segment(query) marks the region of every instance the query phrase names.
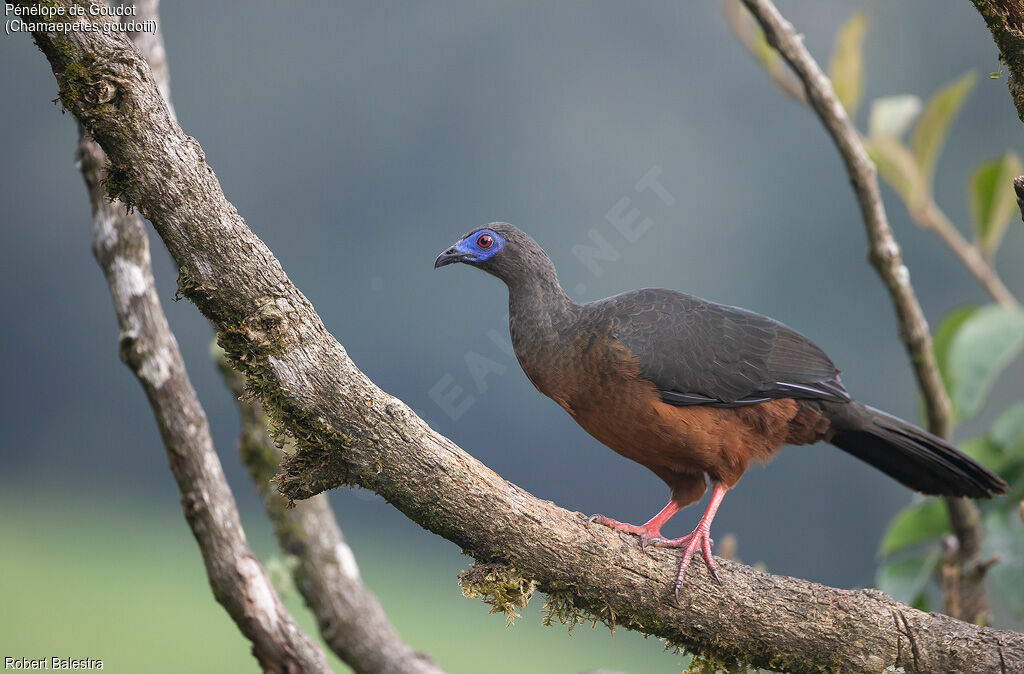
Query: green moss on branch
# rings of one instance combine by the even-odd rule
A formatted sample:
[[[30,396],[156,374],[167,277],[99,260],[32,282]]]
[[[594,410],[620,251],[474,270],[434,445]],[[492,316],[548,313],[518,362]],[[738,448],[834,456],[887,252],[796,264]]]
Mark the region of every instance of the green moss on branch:
[[[512,567],[500,564],[487,564],[475,563],[467,570],[460,573],[458,579],[464,596],[471,598],[479,598],[492,607],[490,613],[504,613],[507,618],[507,623],[510,627],[516,618],[520,617],[520,612],[527,606],[537,587],[536,582],[525,578]]]

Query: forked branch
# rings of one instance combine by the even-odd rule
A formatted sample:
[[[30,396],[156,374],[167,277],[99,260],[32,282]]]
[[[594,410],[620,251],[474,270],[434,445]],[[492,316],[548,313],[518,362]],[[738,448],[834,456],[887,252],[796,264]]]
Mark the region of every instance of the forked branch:
[[[80,124],[78,156],[93,212],[93,252],[108,281],[120,330],[119,347],[121,358],[141,383],[151,405],[181,497],[183,511],[199,546],[213,593],[253,645],[253,652],[265,672],[330,672],[323,651],[301,629],[281,601],[247,541],[231,491],[214,448],[206,415],[193,389],[175,339],[159,301],[151,268],[148,238],[137,215],[129,213],[123,202],[108,199],[103,186],[108,163],[103,151]],[[160,34],[149,34],[137,44],[143,56],[154,59],[154,74],[165,97],[169,91],[166,66]],[[139,3],[139,20],[156,19],[157,1]]]

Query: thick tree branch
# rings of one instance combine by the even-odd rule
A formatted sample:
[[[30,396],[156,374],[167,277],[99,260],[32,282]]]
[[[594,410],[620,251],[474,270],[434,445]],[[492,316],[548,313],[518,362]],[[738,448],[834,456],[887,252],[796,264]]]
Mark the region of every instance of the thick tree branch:
[[[876,168],[869,157],[858,132],[835,93],[829,79],[815,61],[792,26],[779,12],[770,0],[742,0],[761,26],[769,42],[783,57],[803,83],[811,107],[818,115],[840,152],[861,210],[868,236],[869,258],[888,290],[898,318],[900,335],[911,361],[919,387],[924,398],[929,430],[940,437],[950,438],[952,406],[939,372],[926,319],[911,284],[909,271],[903,263],[900,250],[889,224],[880,193]],[[985,622],[988,613],[983,568],[979,558],[983,536],[980,514],[976,505],[969,500],[946,498],[946,504],[958,543],[957,554],[962,576],[959,584],[961,615],[975,622]]]
[[[971,0],[984,19],[999,50],[1001,59],[1008,69],[1007,81],[1010,94],[1020,119],[1024,123],[1024,3],[1020,0]]]
[[[254,654],[266,672],[329,672],[324,655],[313,641],[303,633],[282,604],[246,540],[236,506],[213,447],[205,414],[189,381],[178,348],[158,301],[150,266],[148,241],[136,216],[126,214],[123,203],[106,201],[102,186],[103,152],[83,134],[79,154],[94,210],[94,253],[106,276],[115,305],[120,329],[119,345],[121,357],[142,384],[156,418],[171,467],[181,493],[184,513],[200,547],[213,593],[252,644]]]
[[[246,540],[232,494],[214,450],[207,420],[189,379],[175,339],[160,305],[151,269],[148,239],[138,217],[129,213],[122,202],[107,200],[103,185],[106,159],[102,150],[81,127],[78,154],[92,209],[94,225],[93,252],[107,279],[116,310],[120,330],[119,345],[121,358],[138,378],[151,404],[180,493],[185,516],[200,547],[213,593],[252,644],[254,654],[266,672],[330,672],[322,651],[299,627],[283,605]],[[163,45],[159,35],[151,35],[140,47],[143,54],[152,55],[155,45]],[[143,6],[140,20],[156,17],[157,1]],[[157,72],[163,95],[168,95],[166,63]]]
[[[132,42],[139,51],[151,69],[155,82],[172,118],[176,116],[175,115],[170,95],[170,82],[169,69],[162,31],[158,30],[148,31],[133,30],[125,32]],[[121,7],[135,7],[134,21],[128,21],[129,25],[141,25],[148,21],[153,21],[155,25],[159,25],[159,0],[115,0],[114,5]]]
[[[1009,72],[1007,79],[1009,92],[1020,119],[1024,123],[1024,3],[1020,0],[971,0],[984,19],[1000,52],[1000,58],[1007,67]],[[1024,220],[1024,176],[1018,176],[1013,182],[1019,206]]]
[[[1007,66],[1009,73],[1007,79],[1009,92],[1020,119],[1024,122],[1024,0],[971,0],[984,19],[1000,52],[1000,58]],[[1021,213],[1024,220],[1024,176],[1018,176],[1012,181]]]
[[[679,607],[672,602],[672,582],[678,563],[678,552],[660,549],[643,553],[631,538],[605,528],[585,528],[585,518],[538,499],[506,481],[426,425],[404,403],[380,390],[354,365],[264,244],[251,232],[223,194],[196,141],[184,135],[164,109],[149,72],[119,36],[97,32],[39,33],[34,37],[49,60],[60,86],[62,101],[104,147],[114,165],[114,189],[150,219],[180,268],[179,288],[215,323],[220,344],[276,421],[296,440],[297,452],[286,458],[280,482],[283,493],[300,500],[341,484],[354,483],[376,491],[420,525],[452,541],[481,561],[502,563],[547,591],[552,614],[570,619],[581,613],[667,639],[671,643],[719,658],[790,671],[881,671],[889,665],[915,672],[968,670],[978,672],[1024,669],[1024,635],[985,628],[914,610],[876,591],[842,591],[796,579],[763,574],[733,562],[719,562],[725,586],[714,585],[702,570],[694,569]]]
[[[1016,196],[1018,207],[1022,216],[1022,220],[1024,220],[1024,176],[1019,176],[1013,179],[1013,184]]]
[[[359,674],[441,674],[442,670],[425,654],[417,652],[404,643],[392,625],[375,595],[362,583],[354,555],[345,540],[335,518],[326,494],[319,494],[289,507],[289,501],[275,490],[271,482],[278,470],[283,453],[268,433],[268,420],[261,406],[244,391],[244,378],[223,358],[218,358],[218,365],[229,388],[237,397],[242,426],[239,442],[239,453],[262,500],[284,553],[297,559],[292,576],[307,604],[316,616],[324,639],[334,652]]]

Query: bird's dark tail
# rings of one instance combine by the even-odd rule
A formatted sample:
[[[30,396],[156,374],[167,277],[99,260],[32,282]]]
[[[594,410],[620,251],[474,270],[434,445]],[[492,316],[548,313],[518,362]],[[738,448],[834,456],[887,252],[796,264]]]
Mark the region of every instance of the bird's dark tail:
[[[925,494],[959,497],[984,498],[1006,493],[1007,485],[1000,477],[947,442],[915,426],[883,412],[855,402],[847,403],[824,403],[823,408],[831,424],[831,436],[827,441],[848,453],[877,468],[906,486]]]

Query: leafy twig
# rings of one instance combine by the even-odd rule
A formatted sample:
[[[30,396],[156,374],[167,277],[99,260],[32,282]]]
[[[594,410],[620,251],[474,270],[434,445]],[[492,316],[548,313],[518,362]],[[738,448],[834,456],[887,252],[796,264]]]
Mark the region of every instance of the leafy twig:
[[[861,137],[835,93],[829,80],[804,45],[803,41],[770,0],[742,0],[760,24],[769,42],[782,56],[804,84],[810,104],[835,142],[848,172],[867,229],[870,260],[887,288],[898,317],[901,338],[911,361],[925,404],[929,430],[940,437],[948,438],[951,430],[952,405],[940,375],[927,322],[911,284],[909,271],[903,263],[900,250],[889,224],[880,194],[876,168],[869,157]],[[973,568],[980,552],[982,533],[980,513],[973,503],[964,499],[946,498],[952,526],[959,541],[959,557],[962,569]],[[987,614],[983,575],[977,573],[961,586],[961,604],[971,618]]]

